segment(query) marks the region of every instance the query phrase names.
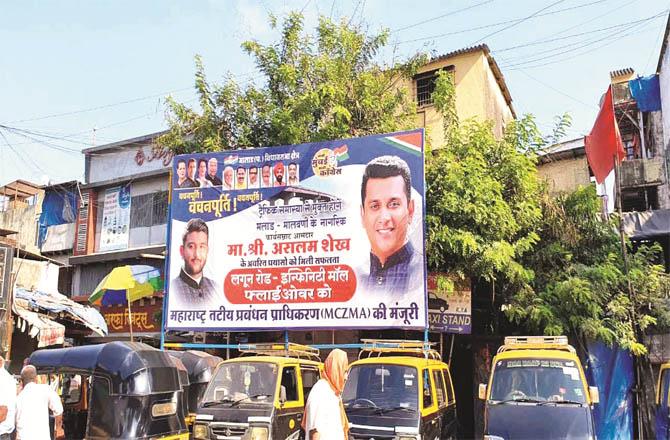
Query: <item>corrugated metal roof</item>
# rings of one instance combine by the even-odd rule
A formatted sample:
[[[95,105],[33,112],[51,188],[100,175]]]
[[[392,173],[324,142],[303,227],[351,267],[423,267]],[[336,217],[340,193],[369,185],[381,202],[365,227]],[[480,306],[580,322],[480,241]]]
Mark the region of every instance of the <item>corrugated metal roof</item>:
[[[584,151],[584,137],[580,137],[575,139],[565,141],[549,146],[538,152],[538,155],[541,163],[551,162],[550,161],[567,157],[572,157],[585,154]]]

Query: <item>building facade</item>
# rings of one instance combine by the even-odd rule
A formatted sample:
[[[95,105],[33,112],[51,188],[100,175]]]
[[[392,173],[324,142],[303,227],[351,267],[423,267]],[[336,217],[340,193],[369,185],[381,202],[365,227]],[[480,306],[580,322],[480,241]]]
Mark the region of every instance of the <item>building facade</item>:
[[[157,146],[154,141],[162,132],[82,150],[85,157],[85,183],[80,187],[81,199],[76,218],[74,249],[68,263],[72,266],[71,295],[81,301],[86,300],[103,278],[115,267],[125,265],[146,265],[158,268],[163,274],[167,233],[169,169],[172,163],[173,153],[167,148]],[[133,328],[136,336],[157,339],[160,333],[160,312],[162,305],[162,291],[153,297],[140,300],[133,304]],[[128,316],[123,303],[100,308],[110,330],[109,337],[124,338],[129,336]]]
[[[516,118],[516,114],[512,105],[512,98],[503,75],[487,45],[483,44],[458,50],[433,58],[418,70],[411,83],[406,82],[405,87],[411,91],[417,106],[417,126],[426,128],[428,141],[433,148],[439,148],[444,141],[443,120],[433,103],[432,97],[438,72],[442,70],[449,72],[453,75],[455,90],[455,102],[457,117],[462,121],[473,119],[483,122],[488,121],[492,122],[495,135],[499,137],[503,134],[505,125]]]

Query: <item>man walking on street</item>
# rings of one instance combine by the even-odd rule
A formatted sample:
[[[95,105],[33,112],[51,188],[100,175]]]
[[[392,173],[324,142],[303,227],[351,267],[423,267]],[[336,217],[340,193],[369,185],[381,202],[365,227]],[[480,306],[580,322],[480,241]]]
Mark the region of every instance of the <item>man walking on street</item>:
[[[49,385],[36,383],[37,375],[35,367],[27,364],[21,371],[21,377],[23,384],[23,388],[17,399],[16,410],[16,424],[17,440],[47,440],[51,438],[49,430],[49,411],[52,411],[55,418],[56,438],[63,437],[62,424],[63,407],[58,395]]]
[[[347,440],[349,428],[341,397],[345,381],[345,375],[348,365],[347,353],[339,349],[335,349],[329,355],[324,364],[324,377],[315,384],[309,395],[303,420],[303,427],[305,431],[305,440]]]
[[[16,383],[12,375],[8,373],[4,366],[5,362],[3,357],[0,355],[0,440],[10,440],[12,432],[14,432],[16,403]]]

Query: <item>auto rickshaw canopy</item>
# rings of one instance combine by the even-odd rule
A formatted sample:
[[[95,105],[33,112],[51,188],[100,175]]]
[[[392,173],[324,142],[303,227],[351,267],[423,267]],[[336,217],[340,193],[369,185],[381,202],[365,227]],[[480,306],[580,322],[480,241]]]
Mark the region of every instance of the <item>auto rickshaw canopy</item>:
[[[74,373],[107,377],[111,383],[110,393],[114,394],[129,395],[144,395],[177,391],[181,389],[178,371],[168,354],[143,343],[122,341],[115,341],[102,344],[81,346],[57,349],[45,349],[36,351],[29,357],[29,363],[35,366],[39,374],[52,373]]]

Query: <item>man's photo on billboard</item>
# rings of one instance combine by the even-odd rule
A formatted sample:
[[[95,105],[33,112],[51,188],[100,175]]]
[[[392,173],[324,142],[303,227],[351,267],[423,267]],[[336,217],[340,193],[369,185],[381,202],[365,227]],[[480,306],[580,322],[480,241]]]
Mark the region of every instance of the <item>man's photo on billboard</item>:
[[[387,155],[375,158],[366,165],[361,182],[361,220],[370,244],[370,257],[369,264],[360,275],[360,282],[364,290],[390,292],[394,294],[402,294],[417,289],[422,285],[423,273],[423,260],[408,238],[408,231],[412,223],[415,211],[415,202],[412,198],[411,173],[407,163],[399,157]]]
[[[207,260],[209,249],[209,228],[203,220],[194,217],[188,222],[182,235],[182,242],[179,251],[182,261],[182,265],[179,275],[171,280],[169,294],[171,308],[178,309],[201,308],[217,304],[220,298],[220,291],[214,281],[204,275],[204,270]],[[175,265],[178,260],[174,259]]]

